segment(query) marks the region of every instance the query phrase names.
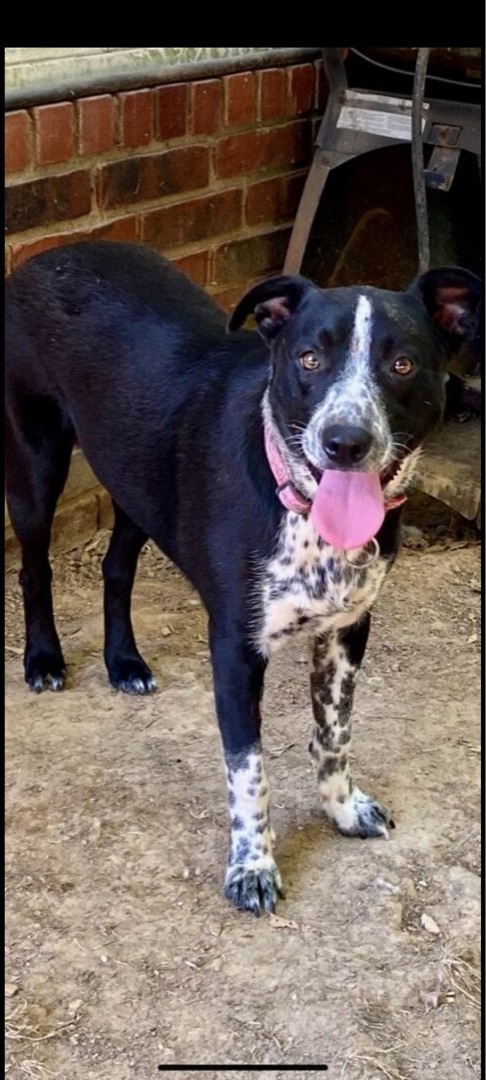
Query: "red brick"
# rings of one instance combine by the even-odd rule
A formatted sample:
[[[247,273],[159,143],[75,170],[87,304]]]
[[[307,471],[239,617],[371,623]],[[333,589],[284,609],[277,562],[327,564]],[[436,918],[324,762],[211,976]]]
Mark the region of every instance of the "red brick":
[[[50,236],[46,236],[33,240],[12,245],[12,268],[15,268],[28,259],[46,250],[60,246],[63,242],[68,243],[67,239],[63,241],[63,236],[68,234],[57,234]],[[72,238],[72,231],[68,236]]]
[[[64,220],[68,221],[88,213],[91,208],[91,186],[89,169],[34,179],[9,185],[5,191],[5,232],[21,231],[38,226]]]
[[[231,242],[219,247],[215,254],[214,272],[212,276],[212,284],[216,286],[230,284],[240,281],[242,285],[242,291],[246,286],[246,282],[254,277],[276,272],[281,272],[291,232],[290,228],[258,236]]]
[[[212,298],[228,315],[235,308],[237,303],[241,300],[244,291],[251,287],[250,284],[245,282],[244,285],[238,285],[225,289],[217,290],[211,293]]]
[[[279,68],[269,69],[260,73],[260,117],[262,121],[266,121],[283,118],[286,114],[287,106],[287,71]]]
[[[241,73],[228,76],[223,79],[225,90],[225,123],[230,126],[238,126],[251,123],[255,115],[256,84],[254,73]]]
[[[152,130],[153,96],[151,90],[138,90],[119,94],[121,117],[121,143],[127,149],[149,144],[152,139]]]
[[[306,176],[301,174],[274,178],[251,185],[247,191],[245,213],[247,225],[254,225],[262,223],[279,224],[294,218],[298,207]]]
[[[39,165],[66,162],[72,157],[74,150],[74,105],[68,102],[42,106],[33,109],[33,113],[36,133],[36,160]]]
[[[112,148],[114,144],[114,100],[110,94],[80,99],[78,103],[79,131],[79,154],[84,155],[101,153]]]
[[[195,283],[204,286],[207,284],[208,276],[209,251],[206,251],[192,253],[177,259],[171,259],[172,265],[179,269]]]
[[[30,128],[30,119],[28,114],[24,109],[5,114],[5,172],[10,173],[25,169],[30,162],[30,148],[29,144]]]
[[[174,148],[161,153],[128,158],[100,166],[97,171],[100,203],[104,209],[199,189],[207,186],[209,181],[209,151],[207,147],[195,145],[184,147]]]
[[[188,84],[181,83],[162,87],[155,92],[156,114],[156,139],[165,140],[182,136],[186,133],[187,127],[188,99]]]
[[[246,280],[236,285],[221,289],[209,290],[212,300],[218,304],[227,315],[230,315],[233,310],[242,298],[243,294],[268,277],[268,275],[259,275],[258,277],[250,280]],[[251,322],[248,327],[251,329]]]
[[[162,247],[199,241],[208,237],[231,232],[241,227],[243,194],[240,188],[213,194],[209,196],[166,206],[144,214],[142,238]]]
[[[12,246],[12,264],[15,268],[26,260],[43,251],[52,248],[56,248],[67,244],[97,239],[103,239],[117,241],[135,241],[137,237],[137,221],[135,216],[127,216],[89,229],[77,230],[71,229],[67,232],[49,235],[34,240],[18,243]]]
[[[192,127],[194,134],[212,134],[220,129],[221,123],[222,81],[218,80],[206,80],[192,85],[192,97],[193,115]]]
[[[298,164],[307,164],[310,157],[310,126],[308,120],[301,120],[286,125],[264,130],[255,130],[228,136],[219,141],[216,148],[215,165],[217,175],[226,178],[263,169],[282,167]]]
[[[314,93],[315,73],[312,64],[297,65],[289,70],[289,98],[292,114],[299,115],[308,112],[313,108],[314,102]]]
[[[127,215],[88,230],[83,230],[83,239],[103,239],[117,241],[136,241],[138,234],[138,223],[136,215]]]

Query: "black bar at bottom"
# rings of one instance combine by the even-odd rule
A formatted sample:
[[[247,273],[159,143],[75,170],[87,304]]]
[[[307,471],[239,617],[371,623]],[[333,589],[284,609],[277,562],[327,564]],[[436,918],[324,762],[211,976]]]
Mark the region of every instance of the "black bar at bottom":
[[[260,1065],[256,1065],[232,1064],[224,1066],[220,1065],[188,1065],[168,1064],[168,1065],[158,1065],[158,1071],[162,1072],[167,1071],[207,1072],[211,1071],[224,1073],[225,1072],[245,1071],[252,1072],[263,1071],[274,1072],[278,1071],[293,1072],[297,1071],[304,1072],[324,1072],[328,1070],[328,1066],[324,1064],[320,1065],[313,1064],[307,1065],[287,1065],[283,1064],[275,1065],[264,1064]]]

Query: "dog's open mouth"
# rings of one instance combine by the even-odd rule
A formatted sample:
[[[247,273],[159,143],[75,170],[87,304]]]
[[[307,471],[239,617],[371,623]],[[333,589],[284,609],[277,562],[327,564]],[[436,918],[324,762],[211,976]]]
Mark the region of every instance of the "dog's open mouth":
[[[317,491],[314,497],[310,514],[313,525],[320,536],[328,543],[342,550],[352,550],[363,546],[376,536],[383,522],[387,508],[383,491],[399,471],[403,458],[397,458],[383,472],[342,471],[334,469],[328,469],[321,472],[308,462],[308,466],[318,485]]]
[[[379,473],[381,486],[384,490],[390,482],[396,477],[403,463],[404,457],[402,456],[394,459],[388,467]],[[306,465],[318,485],[323,477],[323,470],[318,469],[307,457],[305,459]]]
[[[400,457],[395,458],[387,468],[380,473],[380,481],[383,489],[385,489],[397,475],[400,470],[404,460],[405,455],[401,455]]]

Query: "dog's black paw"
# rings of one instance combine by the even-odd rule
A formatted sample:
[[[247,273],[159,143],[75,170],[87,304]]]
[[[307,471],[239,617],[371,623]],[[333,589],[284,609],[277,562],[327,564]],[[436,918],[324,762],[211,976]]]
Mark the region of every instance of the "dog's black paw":
[[[276,865],[273,860],[265,866],[251,868],[242,864],[229,867],[227,872],[224,891],[224,895],[240,910],[246,910],[258,917],[263,912],[274,912],[279,898],[284,898],[280,874]]]
[[[30,689],[34,692],[39,693],[47,689],[54,691],[62,690],[64,686],[66,671],[65,661],[60,651],[47,649],[34,652],[26,652],[24,662],[25,680]]]
[[[116,689],[128,694],[145,695],[153,692],[157,685],[150,669],[141,657],[131,657],[118,659],[107,664],[109,679],[112,686]]]

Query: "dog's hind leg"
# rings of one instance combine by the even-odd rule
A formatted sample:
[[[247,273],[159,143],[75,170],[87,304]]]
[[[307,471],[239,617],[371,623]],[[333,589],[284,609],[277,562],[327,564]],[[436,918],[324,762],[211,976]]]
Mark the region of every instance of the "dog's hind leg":
[[[104,657],[110,681],[114,687],[127,693],[142,694],[152,692],[157,686],[149,668],[138,651],[132,627],[130,612],[131,595],[140,551],[148,537],[124,512],[114,501],[115,523],[108,550],[103,562],[105,639]]]
[[[317,765],[319,791],[326,813],[343,834],[363,837],[387,836],[387,826],[394,827],[388,809],[363,793],[352,781],[349,763],[349,754],[351,738],[351,716],[356,676],[365,651],[369,630],[370,618],[368,614],[364,619],[348,628],[313,639],[310,682],[314,723],[309,750]]]
[[[19,578],[23,594],[26,637],[24,660],[25,680],[32,690],[39,692],[44,689],[59,690],[64,684],[65,664],[54,620],[51,585],[52,573],[49,561],[49,550],[52,522],[58,498],[66,482],[74,439],[72,426],[54,401],[42,396],[15,402],[12,408],[7,408],[6,423],[6,498],[11,521],[21,549],[21,567]]]
[[[268,782],[265,775],[260,738],[260,706],[266,662],[242,637],[234,625],[215,627],[212,622],[209,635],[212,659],[216,706],[225,759],[231,827],[231,839],[224,891],[226,896],[238,908],[250,911],[257,915],[262,911],[274,911],[278,897],[283,895],[280,876],[272,851],[273,834],[270,827]]]

